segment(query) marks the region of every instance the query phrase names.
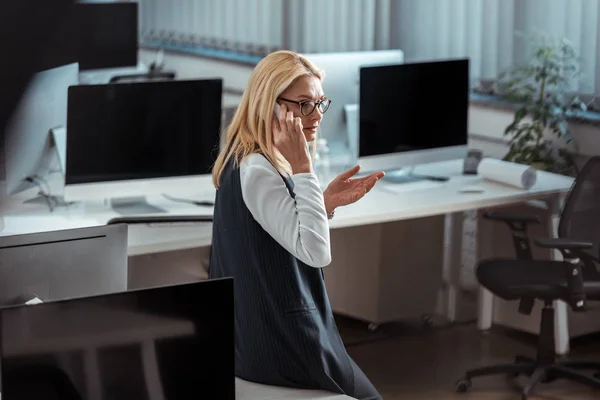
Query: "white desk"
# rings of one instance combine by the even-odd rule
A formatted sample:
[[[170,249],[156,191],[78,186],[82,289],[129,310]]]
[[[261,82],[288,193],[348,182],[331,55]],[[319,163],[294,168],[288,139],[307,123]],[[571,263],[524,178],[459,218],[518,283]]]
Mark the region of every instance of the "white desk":
[[[536,186],[526,191],[487,181],[483,181],[478,176],[461,176],[462,160],[453,161],[427,164],[416,168],[415,173],[453,176],[449,182],[429,182],[399,185],[380,181],[371,192],[357,203],[337,210],[336,216],[330,223],[331,229],[337,229],[433,216],[513,204],[536,199],[549,199],[569,189],[573,182],[571,178],[539,171]],[[79,204],[65,208],[57,208],[51,215],[43,204],[25,205],[21,202],[35,194],[33,190],[21,194],[8,203],[3,214],[7,217],[7,225],[0,235],[27,233],[51,229],[69,229],[75,227],[103,225],[112,218],[121,216],[101,202],[84,206]],[[210,229],[200,230],[192,224],[188,226],[179,225],[155,227],[130,236],[130,254],[143,254],[210,245]],[[159,196],[148,197],[149,203],[168,210],[169,215],[212,215],[212,208],[172,202]],[[209,179],[199,181],[197,192],[187,198],[201,200],[214,199],[215,191]],[[458,189],[479,181],[486,191],[479,193],[460,193]],[[30,221],[20,229],[10,220],[24,217]]]
[[[561,194],[569,190],[573,182],[571,178],[539,171],[536,185],[527,191],[488,181],[484,181],[478,176],[462,176],[462,160],[448,162],[434,163],[416,168],[415,173],[435,175],[452,175],[451,180],[445,183],[431,182],[415,183],[415,188],[421,185],[421,189],[410,190],[408,185],[396,185],[381,181],[371,193],[359,202],[349,207],[340,209],[336,213],[336,217],[331,222],[332,229],[420,218],[437,215],[445,215],[443,274],[446,291],[445,296],[445,314],[451,322],[456,319],[462,235],[462,212],[472,210],[497,207],[525,202],[531,200],[545,200],[557,216]],[[491,326],[492,304],[492,294],[482,289],[480,295],[479,328],[487,329]],[[460,188],[477,182],[486,191],[479,193],[461,193]],[[557,346],[561,354],[568,352],[568,336],[564,332],[560,336]],[[557,313],[558,319],[566,318],[566,310]],[[552,230],[556,231],[556,218],[554,218]],[[564,304],[557,307],[562,310]]]
[[[121,216],[110,208],[103,200],[84,204],[80,203],[65,207],[58,207],[51,214],[44,203],[29,204],[23,202],[36,196],[37,189],[31,189],[11,198],[5,205],[2,211],[4,218],[4,229],[0,232],[0,236],[31,233],[55,230],[71,229],[104,225],[113,218]],[[211,226],[207,222],[198,224],[172,225],[165,225],[158,227],[152,227],[145,225],[133,225],[129,227],[128,246],[128,254],[131,256],[156,253],[208,246],[211,244]],[[212,216],[213,211],[212,207],[202,207],[171,201],[159,195],[148,197],[148,202],[167,211],[169,215],[205,215]],[[193,194],[185,193],[168,193],[174,196],[188,199],[205,200],[214,200],[216,192],[209,178],[198,178],[190,185],[198,188]]]
[[[398,221],[412,220],[433,216],[445,216],[443,269],[444,293],[444,313],[450,321],[456,320],[462,234],[462,211],[516,204],[531,200],[543,200],[548,202],[552,210],[559,211],[560,195],[571,187],[574,179],[539,171],[536,186],[526,191],[487,181],[482,181],[478,176],[462,176],[462,159],[446,162],[432,163],[416,167],[415,173],[445,176],[452,176],[448,182],[430,182],[400,185],[380,181],[368,195],[353,205],[338,209],[331,225],[332,230],[375,225]],[[205,246],[209,246],[211,242],[210,224],[199,224],[195,226],[177,226],[155,227],[141,226],[131,227],[129,239],[129,254],[135,255]],[[84,219],[86,223],[101,225],[117,215],[114,211],[99,204],[84,207],[78,206],[55,210],[57,229]],[[212,213],[209,209],[172,202],[160,197],[148,199],[150,203],[167,209],[171,215],[201,214]],[[43,205],[20,205],[16,199],[7,209],[9,214],[20,216],[49,216]],[[481,291],[480,327],[484,329],[491,324],[491,294]],[[204,200],[213,198],[215,193],[209,179],[189,185],[197,189],[194,199]],[[560,354],[568,353],[568,336],[563,333],[558,334],[557,348]],[[461,193],[460,188],[478,182],[486,191],[479,193]],[[564,304],[557,307],[557,326],[564,325],[562,318],[567,318]],[[361,248],[345,250],[360,252]]]

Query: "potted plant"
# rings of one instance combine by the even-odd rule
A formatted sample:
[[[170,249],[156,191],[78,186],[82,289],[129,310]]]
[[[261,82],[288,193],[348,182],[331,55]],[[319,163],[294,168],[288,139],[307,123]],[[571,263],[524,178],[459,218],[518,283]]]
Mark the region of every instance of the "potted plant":
[[[504,136],[510,136],[509,149],[503,160],[534,166],[538,169],[572,176],[576,171],[572,158],[573,154],[577,152],[576,146],[570,135],[567,117],[576,109],[585,110],[587,106],[576,96],[567,96],[568,85],[579,73],[578,57],[571,43],[564,38],[553,42],[543,36],[532,40],[532,56],[527,64],[508,69],[500,75],[497,86],[500,96],[517,105],[513,121],[505,129]]]

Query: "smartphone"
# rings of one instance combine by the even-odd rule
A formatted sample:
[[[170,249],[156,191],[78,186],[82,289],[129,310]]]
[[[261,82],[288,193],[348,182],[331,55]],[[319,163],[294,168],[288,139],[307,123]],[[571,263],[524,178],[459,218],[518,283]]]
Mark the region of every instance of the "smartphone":
[[[281,118],[280,117],[280,110],[281,106],[276,102],[274,105],[273,112],[277,119]]]
[[[483,151],[476,149],[469,149],[466,157],[463,164],[463,175],[476,175],[478,170],[478,166],[483,158]]]

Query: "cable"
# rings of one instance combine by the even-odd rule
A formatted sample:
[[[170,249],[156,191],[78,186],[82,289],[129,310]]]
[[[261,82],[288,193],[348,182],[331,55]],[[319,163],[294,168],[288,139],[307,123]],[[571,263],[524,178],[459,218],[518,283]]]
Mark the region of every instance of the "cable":
[[[28,177],[23,180],[25,181],[34,184],[39,189],[39,193],[38,194],[44,198],[47,204],[50,211],[50,212],[54,212],[54,207],[51,201],[51,197],[44,191],[44,189],[38,180],[33,177]]]
[[[424,175],[418,174],[412,174],[409,176],[412,176],[416,178],[420,178],[422,179],[440,182],[445,182],[449,180],[450,179],[449,177],[439,176]]]
[[[46,192],[49,197],[52,197],[50,187],[46,180],[42,178],[38,175],[37,174],[32,177],[32,178],[44,184],[47,190],[46,191]]]
[[[210,201],[199,201],[186,199],[176,198],[166,194],[161,194],[167,199],[176,202],[191,204],[193,205],[206,207],[210,207],[214,206],[214,202]]]
[[[29,177],[37,182],[37,186],[41,189],[41,184],[44,184],[46,188],[46,192],[42,191],[41,195],[45,196],[47,199],[53,203],[53,209],[58,207],[65,206],[69,206],[76,203],[74,202],[66,202],[59,197],[52,195],[51,189],[46,179],[43,178],[38,175],[33,175],[35,176]],[[31,179],[27,181],[32,182]]]
[[[444,176],[437,176],[425,174],[419,174],[414,172],[416,168],[416,166],[415,165],[411,165],[407,168],[408,170],[407,175],[418,179],[422,179],[440,182],[445,182],[449,180],[451,178]]]
[[[37,180],[45,185],[47,189],[46,194],[49,200],[53,202],[53,207],[55,208],[61,206],[67,206],[71,204],[73,204],[73,202],[65,203],[60,201],[59,198],[53,195],[52,194],[50,186],[47,181],[47,180],[43,178],[38,175],[34,175],[34,179],[38,179]]]

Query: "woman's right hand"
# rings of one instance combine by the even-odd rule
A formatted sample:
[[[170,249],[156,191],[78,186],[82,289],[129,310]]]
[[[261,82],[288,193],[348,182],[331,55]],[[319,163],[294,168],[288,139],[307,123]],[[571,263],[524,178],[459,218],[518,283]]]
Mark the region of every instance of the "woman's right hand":
[[[274,114],[273,121],[273,134],[275,146],[291,166],[293,174],[302,173],[312,173],[312,165],[307,143],[303,130],[301,119],[293,116],[293,112],[287,110],[286,106],[281,103],[280,107],[279,119]]]

